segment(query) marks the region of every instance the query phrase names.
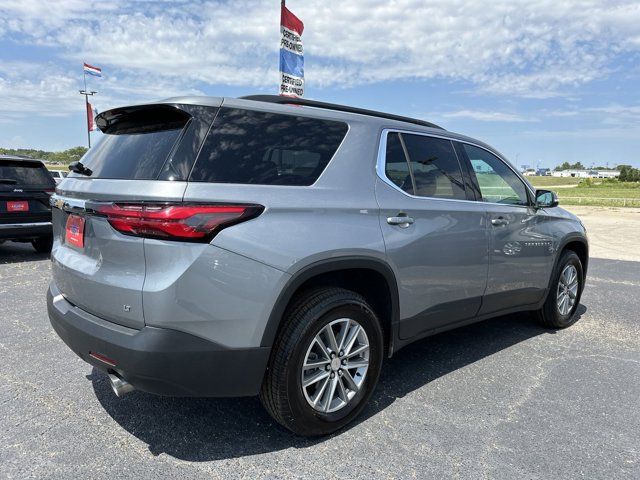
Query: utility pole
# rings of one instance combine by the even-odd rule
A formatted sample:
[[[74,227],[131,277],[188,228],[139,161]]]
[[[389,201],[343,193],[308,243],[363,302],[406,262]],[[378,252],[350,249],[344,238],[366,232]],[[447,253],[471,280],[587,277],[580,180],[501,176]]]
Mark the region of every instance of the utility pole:
[[[90,132],[88,123],[89,107],[88,96],[92,96],[99,92],[95,91],[88,91],[86,84],[86,73],[83,72],[84,84],[84,89],[78,92],[85,97],[85,120],[87,133],[88,147],[90,150],[91,146]]]

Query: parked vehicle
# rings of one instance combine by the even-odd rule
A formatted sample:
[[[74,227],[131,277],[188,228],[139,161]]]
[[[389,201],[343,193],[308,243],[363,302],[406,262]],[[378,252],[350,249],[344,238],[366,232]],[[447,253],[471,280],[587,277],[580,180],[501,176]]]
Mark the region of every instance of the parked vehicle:
[[[58,184],[66,177],[68,173],[64,171],[58,170],[51,170],[49,171],[54,179],[56,184]]]
[[[55,188],[55,182],[41,161],[23,157],[0,155],[0,244],[9,240],[19,242],[30,242],[37,251],[42,253],[51,251],[52,239],[51,209],[48,200]]]
[[[164,395],[207,396],[243,396],[259,394],[266,409],[280,424],[301,435],[329,434],[350,422],[364,407],[374,391],[384,359],[419,338],[506,313],[531,311],[549,328],[563,328],[573,324],[587,272],[588,248],[584,227],[575,216],[559,208],[555,193],[534,189],[498,152],[484,143],[419,120],[331,104],[282,97],[256,96],[244,98],[173,98],[158,103],[113,109],[97,115],[97,123],[105,137],[77,163],[52,201],[54,208],[53,280],[47,296],[51,324],[67,345],[88,363],[107,372],[117,395],[133,389]]]

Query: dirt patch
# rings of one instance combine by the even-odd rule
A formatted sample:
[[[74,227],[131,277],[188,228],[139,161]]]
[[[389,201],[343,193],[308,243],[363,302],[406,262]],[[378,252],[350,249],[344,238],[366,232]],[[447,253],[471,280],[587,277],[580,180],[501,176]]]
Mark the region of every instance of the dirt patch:
[[[590,257],[618,260],[633,261],[640,261],[640,208],[593,207],[579,206],[562,206],[567,210],[577,215],[586,226],[590,247]]]

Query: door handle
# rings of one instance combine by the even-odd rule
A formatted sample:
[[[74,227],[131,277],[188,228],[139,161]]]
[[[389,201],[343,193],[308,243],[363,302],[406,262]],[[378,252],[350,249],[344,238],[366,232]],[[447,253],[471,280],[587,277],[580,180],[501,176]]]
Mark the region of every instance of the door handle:
[[[508,225],[508,220],[507,220],[502,217],[498,217],[491,220],[491,224],[494,226],[501,226]]]
[[[405,215],[403,215],[399,214],[398,216],[388,217],[386,222],[390,225],[396,225],[401,227],[402,228],[406,228],[410,225],[414,223],[414,219]]]

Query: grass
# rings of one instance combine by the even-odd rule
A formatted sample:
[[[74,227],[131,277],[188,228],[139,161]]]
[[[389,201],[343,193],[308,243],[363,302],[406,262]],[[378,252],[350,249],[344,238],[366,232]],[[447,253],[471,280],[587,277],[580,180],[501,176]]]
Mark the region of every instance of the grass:
[[[571,186],[579,184],[582,179],[573,177],[564,177],[542,176],[536,176],[532,177],[526,177],[527,179],[533,186],[538,187],[566,186]]]
[[[568,189],[562,189],[557,192],[561,203],[569,205],[588,205],[611,206],[627,206],[640,207],[640,182],[616,182],[608,181],[603,183],[583,182],[574,188]]]

